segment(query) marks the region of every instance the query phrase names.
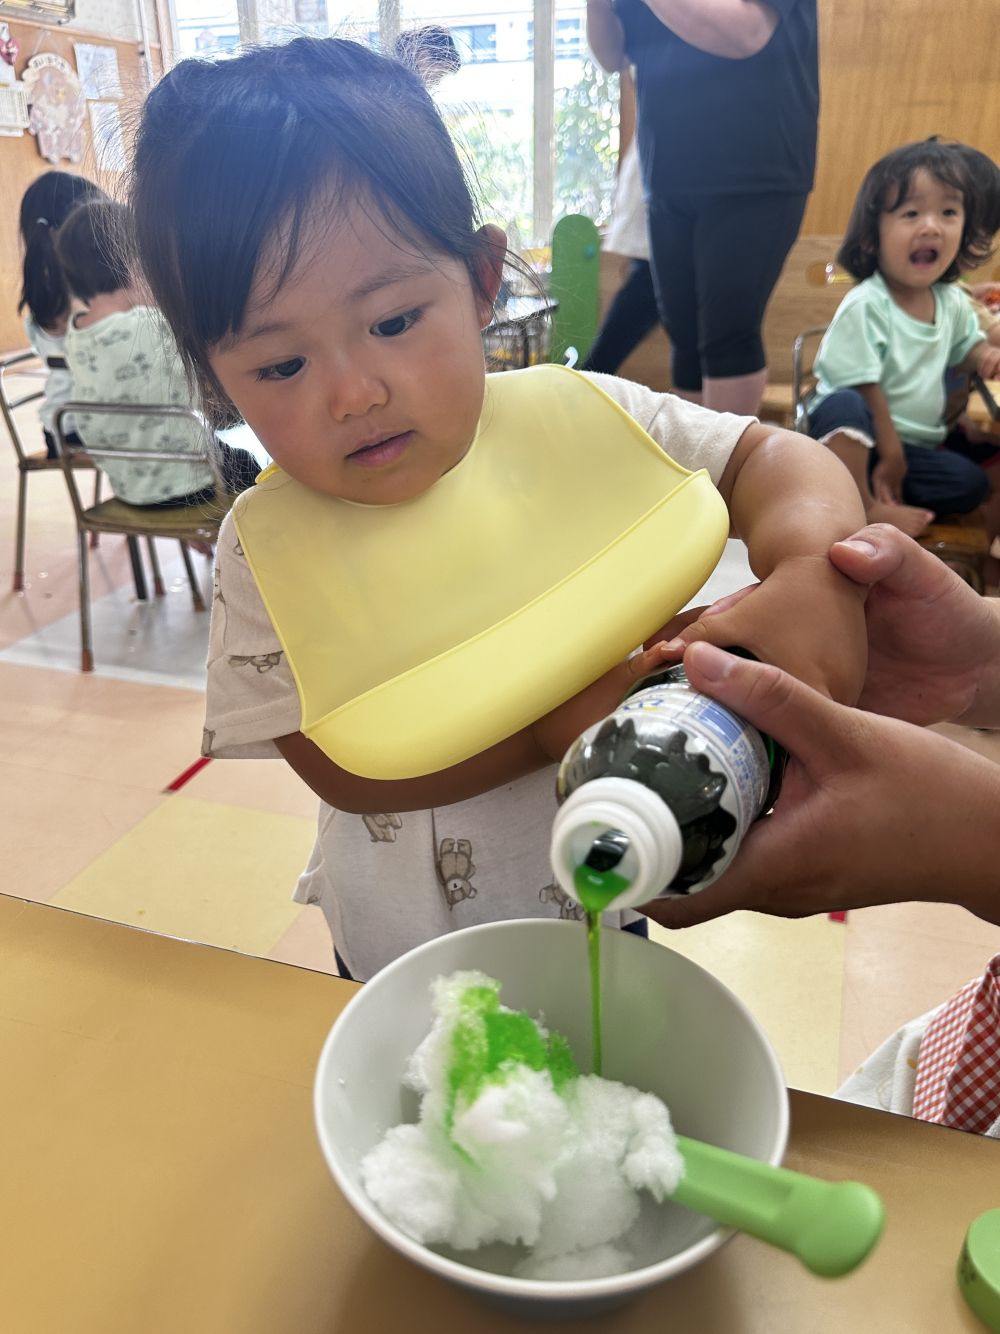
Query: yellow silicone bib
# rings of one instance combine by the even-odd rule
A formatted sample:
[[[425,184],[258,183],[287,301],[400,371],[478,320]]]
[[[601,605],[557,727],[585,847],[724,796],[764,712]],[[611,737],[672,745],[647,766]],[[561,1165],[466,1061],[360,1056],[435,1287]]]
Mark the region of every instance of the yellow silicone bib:
[[[272,466],[233,509],[239,538],[296,680],[302,711],[301,729],[336,765],[363,777],[386,780],[420,776],[451,766],[510,736],[572,696],[626,656],[696,593],[719,559],[729,526],[726,507],[706,472],[690,473],[672,461],[618,405],[586,378],[560,366],[544,366],[490,377],[477,436],[463,460],[421,497],[395,506],[364,506],[315,493]]]

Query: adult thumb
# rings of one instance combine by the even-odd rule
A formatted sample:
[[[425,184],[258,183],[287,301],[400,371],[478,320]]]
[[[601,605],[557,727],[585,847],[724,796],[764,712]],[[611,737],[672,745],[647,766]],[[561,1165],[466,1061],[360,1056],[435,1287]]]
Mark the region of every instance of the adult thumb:
[[[837,745],[843,743],[845,718],[853,712],[835,703],[775,666],[738,657],[700,640],[687,649],[683,660],[685,671],[692,686],[741,716],[760,731],[769,735],[811,770],[823,769]]]
[[[927,600],[939,596],[953,583],[962,582],[944,563],[894,526],[887,524],[874,524],[833,545],[829,553],[829,559],[839,571],[857,583],[871,586],[877,583],[884,592],[909,600]]]

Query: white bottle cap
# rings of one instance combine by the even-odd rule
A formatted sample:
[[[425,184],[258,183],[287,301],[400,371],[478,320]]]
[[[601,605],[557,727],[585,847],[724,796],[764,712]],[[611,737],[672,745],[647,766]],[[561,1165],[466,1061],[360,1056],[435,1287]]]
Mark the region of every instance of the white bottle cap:
[[[628,839],[628,849],[614,872],[630,883],[608,905],[607,910],[614,911],[646,903],[662,894],[675,877],[682,863],[683,836],[671,808],[649,788],[634,780],[617,777],[602,777],[580,785],[566,800],[555,815],[551,844],[551,862],[557,883],[572,899],[580,901],[575,879],[578,868],[584,864],[595,840],[610,831],[619,831]]]

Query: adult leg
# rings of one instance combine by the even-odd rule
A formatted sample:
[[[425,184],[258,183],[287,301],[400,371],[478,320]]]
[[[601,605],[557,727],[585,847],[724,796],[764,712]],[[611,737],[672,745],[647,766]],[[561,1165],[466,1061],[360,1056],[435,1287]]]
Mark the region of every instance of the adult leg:
[[[811,409],[809,416],[809,434],[828,449],[847,467],[859,491],[869,522],[889,522],[914,538],[925,530],[935,515],[930,509],[877,502],[870,488],[869,478],[874,459],[874,426],[871,412],[866,402],[856,390],[844,389],[829,394]]]
[[[702,388],[701,360],[698,349],[698,301],[693,262],[693,241],[694,209],[681,202],[652,197],[648,202],[651,271],[660,317],[671,343],[672,385],[674,394],[696,402],[701,402]]]
[[[767,381],[766,356],[760,331],[766,307],[788,254],[798,234],[807,198],[806,194],[776,194],[714,196],[701,202],[694,231],[694,256],[698,302],[699,349],[703,379],[703,403],[716,410],[756,415]]]
[[[624,282],[616,293],[605,315],[593,344],[580,369],[613,374],[633,350],[659,322],[659,318],[650,265],[647,260],[633,259]]]

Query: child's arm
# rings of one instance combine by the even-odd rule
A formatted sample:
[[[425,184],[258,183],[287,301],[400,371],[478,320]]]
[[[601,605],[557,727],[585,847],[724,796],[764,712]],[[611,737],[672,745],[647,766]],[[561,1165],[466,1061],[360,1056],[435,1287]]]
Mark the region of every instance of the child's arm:
[[[962,364],[960,369],[968,373],[977,372],[982,379],[989,380],[1000,378],[1000,347],[991,336],[976,344],[968,354]],[[1000,323],[995,327],[1000,330]]]
[[[275,738],[276,747],[300,777],[326,802],[341,811],[363,814],[388,810],[402,812],[452,804],[502,786],[561,759],[567,748],[584,729],[613,711],[637,681],[657,670],[673,657],[660,642],[623,662],[536,723],[466,761],[424,777],[394,781],[365,779],[340,768],[300,732]]]
[[[775,664],[840,701],[854,703],[861,689],[866,661],[864,591],[831,566],[827,554],[832,543],[853,533],[865,522],[859,493],[847,469],[830,453],[804,437],[779,428],[754,423],[743,432],[718,486],[729,507],[734,533],[746,542],[751,566],[761,582],[750,597],[723,603],[720,610],[703,614],[670,643],[674,651],[697,639],[706,639],[720,646],[738,645],[752,651],[761,660]]]
[[[902,504],[902,487],[907,469],[905,454],[890,413],[886,396],[879,384],[873,383],[854,386],[872,411],[875,433],[875,446],[877,458],[871,477],[871,489],[876,500],[885,504]]]

